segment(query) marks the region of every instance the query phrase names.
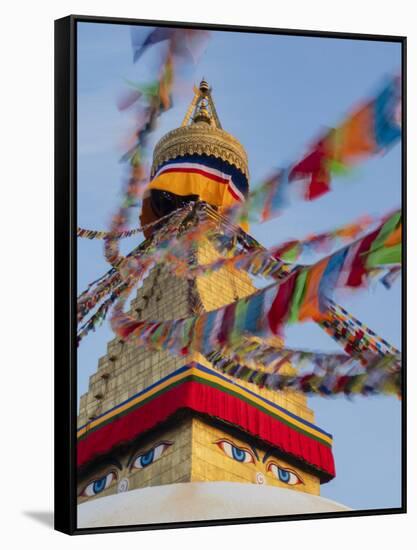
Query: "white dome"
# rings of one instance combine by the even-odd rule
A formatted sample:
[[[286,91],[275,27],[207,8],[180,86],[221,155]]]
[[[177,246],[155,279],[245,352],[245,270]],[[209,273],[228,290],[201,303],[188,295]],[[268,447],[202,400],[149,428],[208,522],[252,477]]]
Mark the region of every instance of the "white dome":
[[[293,490],[262,485],[244,484],[233,482],[191,482],[138,489],[101,498],[78,505],[78,528],[92,528],[174,522],[259,517],[300,514],[347,511],[348,507],[324,498]]]

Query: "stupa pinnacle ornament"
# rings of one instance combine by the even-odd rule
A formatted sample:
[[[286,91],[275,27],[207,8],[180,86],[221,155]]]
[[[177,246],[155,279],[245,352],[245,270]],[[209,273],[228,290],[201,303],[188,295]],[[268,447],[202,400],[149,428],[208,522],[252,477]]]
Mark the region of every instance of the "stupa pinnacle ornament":
[[[205,123],[211,126],[212,120],[211,116],[207,108],[208,106],[207,102],[203,103],[202,101],[196,113],[193,118],[193,122],[198,124],[199,123]]]
[[[191,121],[197,122],[195,119],[196,114],[203,103],[210,108],[210,124],[215,125],[218,129],[222,129],[222,128],[211,94],[211,90],[208,84],[203,77],[202,81],[200,83],[199,88],[194,87],[194,97],[185,116],[181,126],[186,126]]]
[[[249,179],[248,160],[245,149],[237,139],[223,129],[218,116],[208,83],[202,79],[199,88],[194,87],[194,96],[180,127],[169,132],[157,143],[154,152],[152,168],[152,176],[163,163],[174,158],[194,154],[212,156],[220,159],[234,166],[243,173],[247,180]]]

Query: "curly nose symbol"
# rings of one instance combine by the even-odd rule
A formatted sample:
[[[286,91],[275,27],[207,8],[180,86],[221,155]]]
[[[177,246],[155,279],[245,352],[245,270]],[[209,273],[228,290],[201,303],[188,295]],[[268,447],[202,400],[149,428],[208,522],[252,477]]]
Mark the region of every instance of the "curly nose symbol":
[[[122,478],[124,479],[121,479],[118,485],[118,491],[119,493],[128,491],[129,486],[129,482],[127,478]]]
[[[265,483],[265,477],[261,472],[257,472],[256,475],[256,483],[260,485],[266,484]]]

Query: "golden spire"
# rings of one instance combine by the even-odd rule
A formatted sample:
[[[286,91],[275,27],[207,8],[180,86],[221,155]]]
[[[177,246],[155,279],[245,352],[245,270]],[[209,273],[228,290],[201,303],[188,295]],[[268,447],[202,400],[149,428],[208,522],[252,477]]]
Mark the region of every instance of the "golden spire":
[[[211,94],[211,89],[203,76],[198,89],[195,85],[193,89],[194,93],[194,97],[188,109],[181,126],[186,126],[193,122],[197,123],[200,122],[204,122],[214,126],[219,129],[223,129],[218,116]]]

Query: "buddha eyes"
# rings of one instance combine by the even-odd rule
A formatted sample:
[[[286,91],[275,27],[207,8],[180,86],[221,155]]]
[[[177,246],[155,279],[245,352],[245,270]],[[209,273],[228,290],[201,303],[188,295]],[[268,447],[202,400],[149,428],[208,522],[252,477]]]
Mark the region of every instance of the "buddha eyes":
[[[146,452],[136,456],[132,464],[131,469],[142,469],[148,466],[158,459],[165,451],[168,447],[173,444],[170,442],[161,442]]]
[[[302,479],[293,471],[285,468],[283,468],[272,462],[268,466],[267,470],[272,473],[274,477],[275,477],[280,481],[289,485],[297,485],[303,483]]]
[[[172,445],[172,442],[165,441],[156,445],[147,451],[136,456],[132,464],[131,469],[142,469],[148,466],[161,457],[161,456],[170,445]],[[117,480],[117,471],[112,471],[89,482],[78,496],[92,497],[101,493],[111,486],[114,481]]]
[[[85,487],[80,496],[85,496],[89,497],[94,496],[100,493],[109,487],[112,483],[117,477],[116,472],[111,472],[103,476],[92,481]]]
[[[223,439],[215,442],[218,446],[226,455],[235,460],[242,463],[256,463],[252,452],[244,448],[239,447],[233,444],[229,441]]]
[[[255,458],[253,452],[248,449],[240,447],[225,439],[222,439],[215,442],[220,449],[229,457],[241,463],[255,463]],[[273,476],[281,482],[292,486],[304,483],[302,479],[292,470],[280,466],[274,462],[270,462],[267,467],[267,471],[272,473]]]

